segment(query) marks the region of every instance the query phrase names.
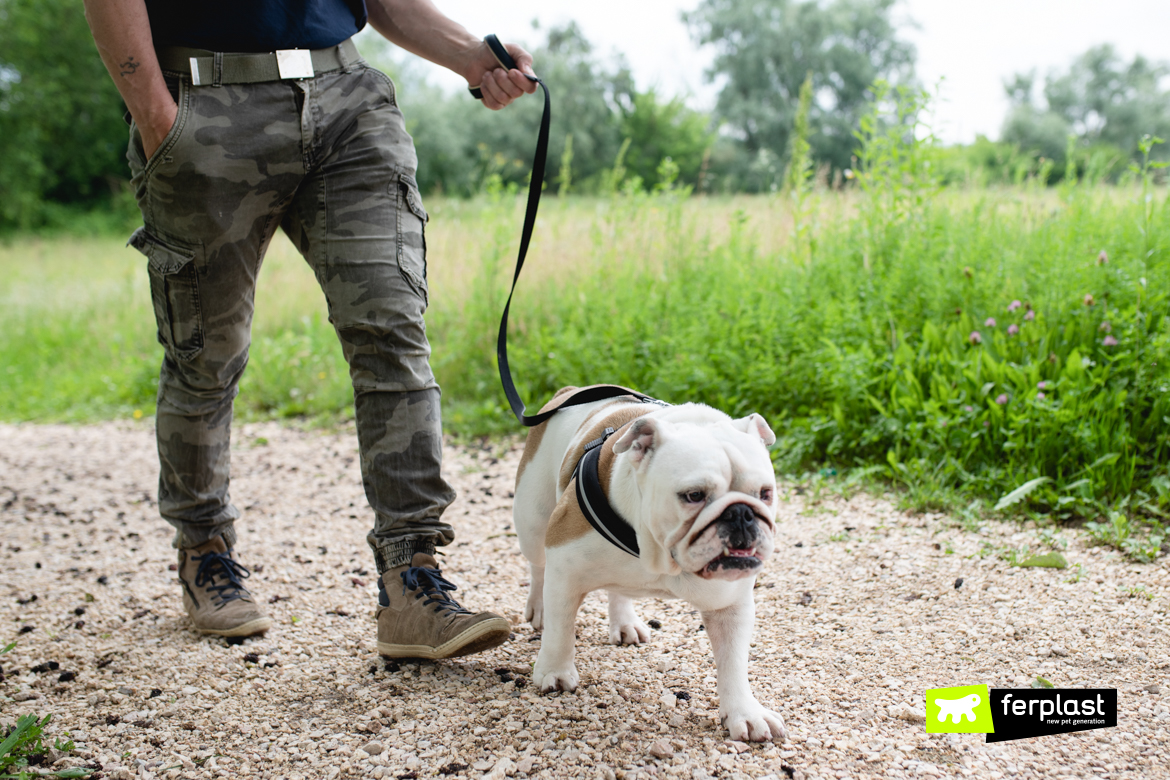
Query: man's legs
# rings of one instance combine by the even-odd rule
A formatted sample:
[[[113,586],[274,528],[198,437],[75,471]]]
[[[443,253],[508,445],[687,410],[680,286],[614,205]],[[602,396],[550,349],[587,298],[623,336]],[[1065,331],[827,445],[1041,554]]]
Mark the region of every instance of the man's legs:
[[[280,212],[303,176],[299,144],[277,131],[298,129],[291,84],[203,87],[171,81],[180,107],[174,130],[149,162],[144,159],[137,131],[132,132],[129,155],[135,188],[145,225],[130,240],[147,258],[159,338],[165,349],[158,394],[157,433],[160,462],[159,506],[162,516],[175,527],[185,605],[197,628],[210,633],[247,636],[270,626],[241,583],[248,572],[233,560],[234,522],[239,516],[229,497],[230,431],[233,400],[248,358],[255,283],[262,257]]]
[[[433,556],[436,547],[451,543],[454,530],[440,518],[456,494],[441,476],[442,443],[439,390],[431,370],[423,316],[427,303],[424,227],[426,217],[414,178],[416,157],[388,80],[377,72],[360,66],[351,72],[326,74],[305,84],[304,135],[313,139],[307,176],[286,216],[283,226],[313,268],[328,300],[330,318],[341,341],[355,391],[355,410],[364,485],[376,522],[368,538],[381,576],[382,596],[379,620],[379,648],[384,654],[444,657],[482,650],[506,640],[510,630],[507,621],[490,613],[470,614],[445,594],[454,587],[441,578]]]

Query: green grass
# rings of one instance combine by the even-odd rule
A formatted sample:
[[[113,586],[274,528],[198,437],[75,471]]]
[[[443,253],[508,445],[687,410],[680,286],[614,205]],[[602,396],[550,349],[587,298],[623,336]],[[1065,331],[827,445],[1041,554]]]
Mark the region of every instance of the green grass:
[[[779,434],[773,457],[783,472],[857,475],[898,483],[912,506],[991,508],[1045,520],[1091,520],[1093,537],[1147,560],[1157,554],[1170,505],[1170,204],[1140,171],[1124,186],[1064,185],[1055,191],[1034,183],[1015,189],[939,190],[930,178],[930,145],[892,143],[871,126],[856,186],[844,194],[797,185],[793,197],[688,198],[682,193],[620,194],[598,199],[546,199],[513,311],[511,356],[523,398],[536,408],[563,384],[622,383],[670,401],[703,401],[733,414],[760,411]],[[0,371],[0,419],[77,420],[151,413],[160,348],[155,343],[142,259],[118,239],[22,239],[0,249]],[[465,436],[516,430],[495,375],[494,342],[522,216],[522,199],[497,190],[472,201],[432,199],[428,241],[432,308],[427,317],[449,430]],[[352,400],[344,365],[312,275],[286,241],[275,243],[261,275],[252,359],[236,405],[240,416],[332,419],[347,415]]]

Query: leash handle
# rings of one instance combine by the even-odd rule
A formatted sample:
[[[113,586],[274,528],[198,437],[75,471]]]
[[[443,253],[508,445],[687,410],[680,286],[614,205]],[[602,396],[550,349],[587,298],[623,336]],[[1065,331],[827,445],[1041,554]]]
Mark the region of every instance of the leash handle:
[[[488,34],[484,39],[496,60],[506,70],[518,69],[516,62],[495,34]],[[483,94],[480,86],[469,87],[469,91],[476,100],[483,100]],[[538,77],[525,73],[524,76],[533,82],[543,84]],[[545,88],[546,95],[547,99],[547,88]]]

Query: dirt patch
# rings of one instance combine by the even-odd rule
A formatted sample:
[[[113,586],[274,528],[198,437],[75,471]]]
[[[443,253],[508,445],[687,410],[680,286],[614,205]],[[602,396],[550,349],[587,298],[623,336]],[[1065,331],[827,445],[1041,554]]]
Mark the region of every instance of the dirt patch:
[[[1037,539],[1014,525],[989,524],[979,535],[959,531],[943,516],[904,514],[879,497],[818,499],[789,490],[782,504],[776,554],[759,579],[751,677],[758,698],[783,715],[793,737],[783,744],[730,744],[717,721],[713,663],[698,615],[684,602],[643,601],[639,612],[656,626],[648,645],[620,648],[607,645],[604,596],[589,596],[578,620],[578,661],[583,684],[575,694],[538,695],[527,680],[540,638],[520,622],[528,573],[510,527],[511,489],[520,449],[511,443],[447,450],[446,468],[461,497],[449,510],[459,536],[441,561],[466,607],[499,611],[515,622],[513,641],[480,656],[439,663],[386,663],[373,652],[376,576],[364,538],[369,523],[352,434],[307,433],[273,424],[243,425],[234,438],[232,496],[241,510],[239,553],[254,574],[248,583],[277,623],[267,636],[235,645],[199,636],[187,628],[174,578],[170,527],[157,518],[154,435],[147,425],[120,423],[87,427],[0,425],[0,644],[18,639],[17,649],[1,658],[0,721],[28,712],[53,713],[52,733],[71,732],[79,751],[58,764],[98,762],[107,778],[506,777],[859,777],[942,776],[1149,777],[1166,774],[1170,720],[1164,690],[1170,659],[1166,614],[1170,580],[1166,559],[1140,567],[1064,531],[1071,570],[1012,568],[993,552]],[[989,745],[978,735],[929,736],[921,723],[925,689],[966,684],[1024,688],[1040,675],[1059,687],[1118,687],[1119,728]]]

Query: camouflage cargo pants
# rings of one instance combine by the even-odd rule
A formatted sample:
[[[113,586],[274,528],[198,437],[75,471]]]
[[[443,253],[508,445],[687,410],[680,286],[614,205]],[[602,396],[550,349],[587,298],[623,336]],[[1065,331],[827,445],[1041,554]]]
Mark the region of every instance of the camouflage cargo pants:
[[[424,227],[427,220],[415,180],[416,156],[389,78],[358,61],[308,79],[219,86],[193,86],[189,77],[166,73],[180,112],[161,148],[147,161],[137,129],[132,125],[128,157],[144,225],[129,241],[146,256],[159,337],[165,351],[158,391],[157,435],[160,464],[159,506],[162,516],[176,528],[175,546],[189,548],[220,534],[232,546],[239,512],[229,499],[232,402],[248,359],[255,286],[263,255],[278,226],[286,232],[315,272],[351,372],[364,487],[376,519],[368,538],[380,571],[407,562],[413,552],[451,543],[453,529],[439,519],[455,494],[441,475],[440,392],[431,370],[423,316],[427,303]]]

